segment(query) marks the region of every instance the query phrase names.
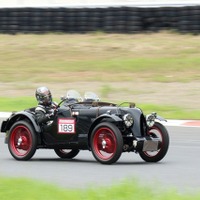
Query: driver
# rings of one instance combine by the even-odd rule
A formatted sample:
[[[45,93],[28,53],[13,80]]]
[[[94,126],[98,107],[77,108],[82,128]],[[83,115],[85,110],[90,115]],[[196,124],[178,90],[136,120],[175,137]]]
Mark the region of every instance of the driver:
[[[36,118],[37,122],[40,124],[46,124],[48,121],[53,120],[54,116],[54,112],[57,107],[57,104],[52,101],[52,96],[50,90],[46,87],[43,86],[36,89],[35,96],[38,102],[38,105],[35,110]]]

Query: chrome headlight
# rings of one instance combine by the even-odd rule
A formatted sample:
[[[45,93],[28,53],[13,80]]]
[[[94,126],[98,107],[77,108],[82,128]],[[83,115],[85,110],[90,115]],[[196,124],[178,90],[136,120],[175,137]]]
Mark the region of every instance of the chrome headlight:
[[[127,128],[131,127],[133,125],[134,121],[134,120],[131,114],[125,114],[123,117],[124,122]]]
[[[151,127],[155,124],[155,120],[157,116],[157,114],[156,113],[152,113],[146,116],[146,122],[149,127]]]

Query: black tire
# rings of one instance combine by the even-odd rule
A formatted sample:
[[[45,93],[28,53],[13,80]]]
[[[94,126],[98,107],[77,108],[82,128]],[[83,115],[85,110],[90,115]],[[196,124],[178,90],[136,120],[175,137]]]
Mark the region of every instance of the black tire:
[[[54,149],[55,153],[61,158],[70,159],[74,158],[77,154],[78,156],[78,154],[80,150],[78,149]]]
[[[27,122],[23,120],[24,121],[19,121],[13,124],[9,132],[8,144],[8,148],[12,156],[17,160],[27,160],[31,159],[33,155],[34,155],[37,148],[37,137],[33,127]]]
[[[113,124],[108,122],[105,122],[98,124],[94,129],[91,135],[90,142],[92,153],[96,160],[103,164],[110,164],[114,163],[120,158],[123,148],[123,139],[120,130]]]
[[[163,159],[166,154],[168,150],[169,144],[169,137],[167,129],[161,124],[157,122],[155,122],[154,126],[150,128],[148,134],[153,137],[159,137],[161,140],[161,145],[159,150],[158,151],[148,152],[150,151],[139,152],[140,155],[143,160],[147,162],[157,162]]]

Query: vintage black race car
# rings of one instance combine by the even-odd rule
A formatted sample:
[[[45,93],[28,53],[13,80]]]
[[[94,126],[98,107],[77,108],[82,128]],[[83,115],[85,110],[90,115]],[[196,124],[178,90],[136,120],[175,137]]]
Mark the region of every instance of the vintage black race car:
[[[138,153],[145,162],[158,162],[165,156],[168,150],[169,142],[169,137],[167,129],[158,120],[165,120],[154,113],[145,116],[140,108],[137,108],[134,103],[124,103],[120,105],[112,103],[100,101],[97,95],[91,92],[86,92],[84,99],[80,97],[79,93],[71,89],[58,105],[55,111],[55,115],[54,120],[50,121],[44,126],[39,126],[35,118],[34,108],[27,109],[22,111],[13,113],[7,120],[3,121],[1,128],[1,132],[6,132],[5,143],[7,143],[10,152],[13,157],[18,160],[30,160],[38,148],[54,149],[55,153],[61,158],[71,159],[77,155],[80,150],[87,150],[92,151],[93,155],[98,162],[105,164],[111,164],[117,161],[123,152],[133,152]]]

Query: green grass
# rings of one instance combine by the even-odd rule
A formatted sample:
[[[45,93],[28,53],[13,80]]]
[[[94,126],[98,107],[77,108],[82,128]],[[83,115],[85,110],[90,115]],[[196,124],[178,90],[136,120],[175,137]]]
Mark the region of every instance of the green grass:
[[[121,182],[108,187],[99,187],[97,188],[89,187],[85,189],[63,189],[53,185],[42,183],[42,182],[19,178],[0,178],[0,194],[1,200],[19,200],[23,199],[30,200],[53,200],[57,199],[61,200],[68,199],[78,200],[82,199],[89,200],[96,200],[105,199],[109,200],[113,199],[118,200],[136,200],[134,199],[143,200],[192,200],[190,199],[196,200],[200,198],[200,193],[186,194],[181,194],[174,190],[163,191],[157,186],[153,188],[148,187],[144,185],[138,184],[138,182],[134,180],[124,181]]]
[[[156,112],[158,115],[163,117],[166,119],[179,119],[186,120],[190,119],[199,120],[200,118],[200,111],[199,109],[193,110],[183,108],[176,106],[157,105],[149,104],[138,104],[138,107],[142,108],[142,109],[146,115],[152,112]]]

